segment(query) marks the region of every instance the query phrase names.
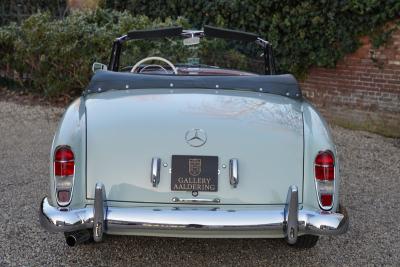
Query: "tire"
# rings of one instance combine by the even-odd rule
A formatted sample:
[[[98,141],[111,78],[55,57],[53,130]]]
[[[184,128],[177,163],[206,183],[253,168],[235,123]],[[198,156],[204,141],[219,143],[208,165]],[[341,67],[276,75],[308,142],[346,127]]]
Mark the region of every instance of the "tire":
[[[299,236],[296,243],[292,245],[293,247],[301,249],[308,249],[314,247],[317,243],[319,239],[319,236],[311,235],[302,235],[304,236]]]

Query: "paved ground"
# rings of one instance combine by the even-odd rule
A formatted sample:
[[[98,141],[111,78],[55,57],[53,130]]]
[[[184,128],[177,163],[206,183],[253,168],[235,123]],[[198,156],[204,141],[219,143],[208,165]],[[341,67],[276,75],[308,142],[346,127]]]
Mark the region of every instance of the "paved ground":
[[[71,248],[65,244],[62,234],[52,234],[45,232],[39,227],[37,213],[40,200],[47,193],[48,167],[48,156],[53,134],[56,129],[57,121],[61,113],[60,109],[26,106],[0,101],[0,265],[46,266],[50,265],[87,266],[118,265],[122,266],[151,264],[158,265],[309,265],[400,265],[400,215],[398,203],[400,199],[400,140],[389,139],[365,132],[352,131],[334,127],[333,132],[339,149],[342,173],[341,195],[343,204],[347,206],[351,219],[351,229],[346,235],[337,237],[323,237],[315,248],[307,251],[301,251],[290,248],[281,240],[206,240],[109,236],[104,243],[83,245]]]

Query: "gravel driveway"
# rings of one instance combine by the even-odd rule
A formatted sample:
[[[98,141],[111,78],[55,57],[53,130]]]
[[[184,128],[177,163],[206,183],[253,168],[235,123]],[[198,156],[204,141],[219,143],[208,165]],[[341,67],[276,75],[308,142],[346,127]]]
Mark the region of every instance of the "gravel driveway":
[[[134,265],[250,265],[360,265],[368,264],[381,265],[400,265],[400,214],[399,210],[400,190],[400,140],[386,138],[373,134],[334,127],[333,132],[339,150],[342,174],[341,201],[347,207],[351,221],[351,229],[347,234],[336,237],[322,237],[315,248],[304,251],[290,248],[281,240],[250,239],[242,240],[154,238],[140,237],[107,236],[105,242],[97,244],[87,244],[72,248],[67,246],[62,234],[47,233],[39,226],[37,213],[41,198],[48,193],[48,157],[51,143],[62,109],[23,105],[0,101],[0,265],[52,266],[73,265],[85,266]]]

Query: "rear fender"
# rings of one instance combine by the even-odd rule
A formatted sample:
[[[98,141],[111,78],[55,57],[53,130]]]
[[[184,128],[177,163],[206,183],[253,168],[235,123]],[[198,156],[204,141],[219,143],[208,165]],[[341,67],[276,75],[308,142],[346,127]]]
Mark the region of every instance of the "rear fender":
[[[304,129],[304,189],[303,200],[305,205],[311,206],[319,209],[318,198],[315,184],[314,171],[314,160],[319,151],[331,150],[335,157],[335,176],[334,185],[335,189],[334,196],[334,203],[332,209],[335,212],[339,206],[339,187],[340,181],[339,166],[339,162],[335,145],[327,123],[319,112],[308,102],[305,100],[302,106],[303,111]]]
[[[50,153],[50,192],[49,199],[52,206],[57,206],[54,183],[53,166],[54,151],[58,146],[67,145],[71,147],[75,157],[75,175],[71,203],[68,207],[75,208],[80,208],[84,206],[86,201],[85,192],[86,152],[86,126],[85,105],[84,98],[80,97],[71,103],[64,113],[53,140]]]

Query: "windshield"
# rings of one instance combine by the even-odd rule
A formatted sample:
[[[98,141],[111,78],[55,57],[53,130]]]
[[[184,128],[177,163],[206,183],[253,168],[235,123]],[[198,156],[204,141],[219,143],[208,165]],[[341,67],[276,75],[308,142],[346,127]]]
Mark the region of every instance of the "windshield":
[[[119,71],[132,71],[133,66],[142,59],[149,57],[161,57],[169,61],[176,67],[178,75],[250,75],[254,73],[259,74],[264,74],[264,65],[263,50],[254,43],[232,40],[209,38],[189,38],[185,39],[178,37],[149,40],[134,40],[126,42],[122,45],[119,63]],[[171,74],[172,68],[167,64],[158,60],[149,60],[140,65],[133,71],[138,73],[161,74]]]

